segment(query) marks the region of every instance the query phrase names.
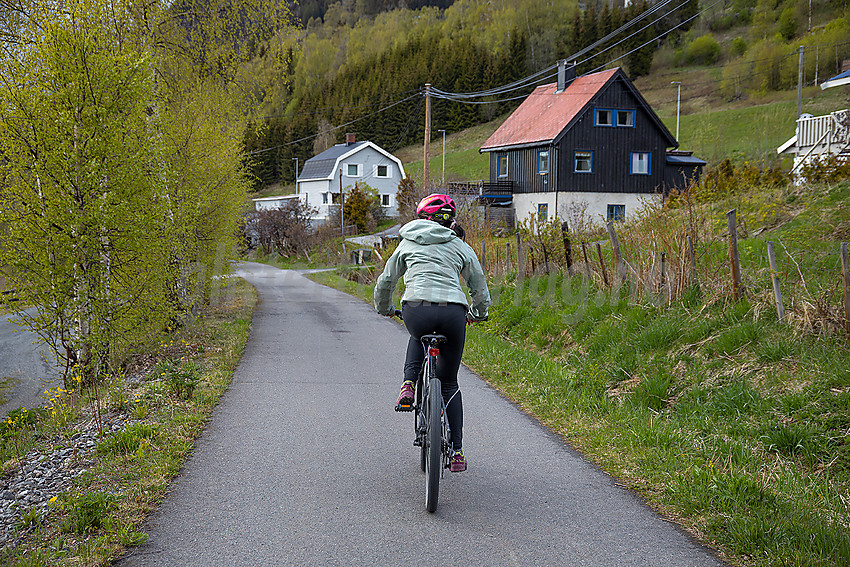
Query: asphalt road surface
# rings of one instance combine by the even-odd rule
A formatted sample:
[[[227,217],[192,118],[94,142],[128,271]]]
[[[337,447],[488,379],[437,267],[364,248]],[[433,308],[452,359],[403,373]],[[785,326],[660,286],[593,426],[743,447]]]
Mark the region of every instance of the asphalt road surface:
[[[0,404],[0,417],[5,416],[10,410],[22,407],[32,408],[41,406],[45,403],[42,395],[45,389],[62,385],[60,370],[56,365],[48,347],[41,343],[35,334],[20,327],[15,323],[13,315],[0,315],[0,379],[4,384],[2,396],[6,401]]]
[[[446,474],[440,486],[439,508],[431,515],[424,508],[424,478],[412,440],[412,416],[393,412],[408,334],[399,324],[377,315],[366,303],[311,282],[299,274],[246,263],[241,274],[257,287],[260,298],[247,348],[230,386],[162,507],[146,522],[150,540],[117,562],[121,567],[144,566],[387,565],[503,565],[700,567],[721,565],[720,561],[676,527],[661,518],[631,492],[626,491],[464,367],[459,375],[465,406],[464,448],[470,464],[467,473]]]

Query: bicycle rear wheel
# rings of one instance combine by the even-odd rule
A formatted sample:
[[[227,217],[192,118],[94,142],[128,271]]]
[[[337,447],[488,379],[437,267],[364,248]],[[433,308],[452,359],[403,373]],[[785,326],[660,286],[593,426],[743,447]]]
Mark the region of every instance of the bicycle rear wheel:
[[[436,378],[431,378],[428,389],[428,395],[425,401],[428,405],[427,412],[427,426],[425,442],[426,462],[425,461],[426,484],[425,497],[426,509],[430,512],[434,512],[437,506],[439,490],[439,483],[442,471],[442,404],[441,381]]]
[[[415,427],[420,449],[420,465],[422,472],[426,471],[426,461],[427,455],[426,444],[422,433],[426,428],[420,426],[424,423],[424,415],[427,415],[424,406],[423,394],[425,389],[424,386],[424,365],[416,385],[416,402],[414,407],[416,408],[415,415]]]

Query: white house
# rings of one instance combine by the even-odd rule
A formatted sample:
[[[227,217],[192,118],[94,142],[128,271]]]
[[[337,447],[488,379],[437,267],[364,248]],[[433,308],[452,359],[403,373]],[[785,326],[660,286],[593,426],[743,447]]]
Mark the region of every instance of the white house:
[[[345,143],[336,145],[307,160],[297,178],[297,193],[307,206],[317,209],[319,213],[313,218],[318,224],[328,219],[331,213],[331,207],[340,203],[340,190],[347,192],[359,182],[364,183],[377,190],[386,214],[391,217],[397,215],[396,193],[400,182],[404,177],[403,164],[399,159],[370,141],[356,142],[353,134],[347,134]]]

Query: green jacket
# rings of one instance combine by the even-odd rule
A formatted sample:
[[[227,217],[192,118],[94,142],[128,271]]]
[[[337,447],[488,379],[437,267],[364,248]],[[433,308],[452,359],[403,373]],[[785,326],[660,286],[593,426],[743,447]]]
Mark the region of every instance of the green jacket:
[[[469,310],[470,318],[483,320],[487,315],[490,298],[485,276],[474,251],[450,229],[430,220],[417,219],[408,223],[400,229],[401,242],[387,261],[383,272],[378,279],[374,291],[374,306],[381,315],[393,315],[392,295],[400,277],[404,277],[405,291],[401,302],[427,301],[434,303],[457,303],[469,307],[466,296],[461,286],[459,276],[463,277],[469,289],[472,305]]]

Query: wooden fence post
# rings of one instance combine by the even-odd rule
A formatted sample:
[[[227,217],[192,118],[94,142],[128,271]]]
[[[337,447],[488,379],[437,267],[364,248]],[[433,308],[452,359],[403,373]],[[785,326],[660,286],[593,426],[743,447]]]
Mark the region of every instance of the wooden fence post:
[[[845,329],[848,334],[850,334],[850,260],[848,260],[848,244],[845,242],[840,245],[842,270],[844,289],[844,303],[845,325]]]
[[[481,266],[482,270],[486,275],[487,269],[487,256],[486,241],[482,240],[481,249]]]
[[[510,242],[507,242],[506,245],[505,269],[505,273],[509,272],[510,265],[511,263]]]
[[[607,272],[605,266],[604,260],[601,249],[601,246],[599,242],[597,242],[596,247],[600,263],[603,282],[606,287],[609,285],[608,281]]]
[[[522,259],[521,235],[517,232],[516,235],[517,272],[516,271],[515,288],[516,290],[514,295],[513,302],[514,306],[521,306],[524,293],[524,285],[523,281],[525,276],[525,272]]]
[[[767,241],[767,250],[770,268],[777,314],[779,321],[784,322],[785,318],[785,314],[778,275],[778,271],[773,243],[772,241]]]
[[[661,251],[660,256],[660,278],[659,293],[662,294],[665,292],[666,282],[666,253]]]
[[[572,263],[572,254],[571,243],[569,235],[569,229],[567,221],[564,221],[561,226],[562,235],[566,262],[567,272],[569,276],[573,276]]]
[[[588,278],[592,280],[590,263],[589,262],[587,252],[586,242],[582,241],[581,243],[586,274]]]
[[[607,229],[612,245],[614,260],[617,272],[620,278],[624,280],[626,273],[625,266],[618,240],[612,221],[607,221]]]
[[[731,209],[727,214],[727,226],[729,233],[729,245],[731,270],[733,289],[733,296],[736,301],[740,299],[745,292],[741,280],[741,276],[739,256],[737,240],[737,228],[736,209]]]
[[[699,286],[697,276],[695,256],[692,238],[688,234],[687,240],[689,251],[690,260],[691,268],[691,286]]]

